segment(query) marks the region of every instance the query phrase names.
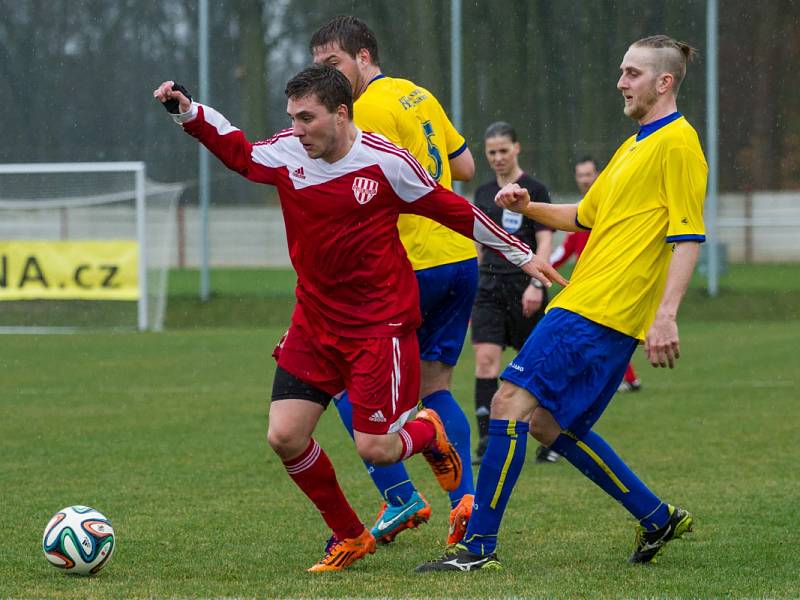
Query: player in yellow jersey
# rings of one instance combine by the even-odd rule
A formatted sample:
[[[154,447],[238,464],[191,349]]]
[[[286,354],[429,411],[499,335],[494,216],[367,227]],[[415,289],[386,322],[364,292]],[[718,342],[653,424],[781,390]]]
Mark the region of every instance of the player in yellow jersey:
[[[471,511],[474,486],[470,463],[470,427],[466,416],[450,392],[452,372],[462,349],[477,288],[478,274],[476,251],[472,241],[424,217],[402,215],[398,223],[401,239],[418,280],[423,321],[418,333],[422,363],[420,396],[422,405],[433,408],[442,418],[449,437],[465,466],[459,487],[450,493],[451,508],[449,542],[454,543],[462,538]],[[315,62],[333,65],[348,77],[354,90],[354,122],[360,129],[380,134],[411,153],[443,187],[452,188],[452,179],[469,180],[474,174],[474,161],[464,139],[451,123],[439,102],[430,91],[410,81],[386,76],[381,72],[377,40],[367,25],[355,16],[340,16],[327,23],[312,36],[310,49]],[[372,531],[376,539],[385,543],[391,542],[401,531],[427,521],[431,512],[430,506],[414,487],[403,464],[379,467],[365,463],[385,502]],[[344,423],[352,435],[350,407],[346,394],[335,403]]]
[[[677,110],[677,93],[694,49],[661,34],[632,43],[623,59],[618,87],[624,97],[624,113],[640,125],[638,133],[624,142],[579,204],[558,205],[530,202],[528,190],[512,183],[497,193],[496,203],[560,230],[592,229],[589,241],[565,289],[551,301],[547,313],[502,375],[503,383],[493,398],[488,446],[481,465],[472,515],[463,541],[438,560],[420,565],[418,571],[500,569],[495,550],[501,518],[524,461],[528,427],[538,441],[561,455],[632,514],[639,524],[631,563],[649,563],[666,544],[692,529],[692,516],[685,510],[665,503],[648,488],[592,428],[617,389],[636,345],[642,340],[651,365],[672,368],[680,353],[676,315],[699,254],[699,243],[705,240],[702,212],[708,169],[695,131]]]

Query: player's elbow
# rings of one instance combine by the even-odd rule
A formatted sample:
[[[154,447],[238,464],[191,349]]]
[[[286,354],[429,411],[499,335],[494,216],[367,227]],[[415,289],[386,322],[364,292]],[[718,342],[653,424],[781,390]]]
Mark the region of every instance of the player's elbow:
[[[454,179],[466,182],[470,181],[474,178],[476,170],[473,162],[471,164],[459,170],[459,171],[455,176],[454,174]]]
[[[466,148],[463,152],[456,157],[450,160],[451,173],[453,180],[464,181],[471,181],[475,174],[476,169],[474,160],[468,148]]]

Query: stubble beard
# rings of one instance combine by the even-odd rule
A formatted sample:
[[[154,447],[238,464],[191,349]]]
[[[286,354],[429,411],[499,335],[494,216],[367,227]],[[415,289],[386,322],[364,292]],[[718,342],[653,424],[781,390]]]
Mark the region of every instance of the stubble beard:
[[[633,120],[638,121],[645,117],[657,102],[658,96],[654,86],[645,93],[639,100],[629,104],[624,107],[624,114]]]

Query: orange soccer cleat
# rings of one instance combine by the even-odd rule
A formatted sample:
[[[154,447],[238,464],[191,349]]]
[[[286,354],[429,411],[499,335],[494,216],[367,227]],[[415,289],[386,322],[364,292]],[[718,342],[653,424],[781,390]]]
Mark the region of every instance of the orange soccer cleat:
[[[376,544],[375,538],[366,527],[363,532],[356,538],[349,538],[341,540],[332,539],[326,550],[326,555],[317,563],[306,570],[310,572],[338,571],[347,567],[355,561],[362,558],[368,554],[375,554]]]
[[[459,502],[457,506],[452,509],[449,519],[449,531],[447,541],[448,545],[456,544],[461,542],[466,532],[468,523],[471,516],[474,500],[474,494],[465,494]]]
[[[416,418],[427,421],[435,427],[435,437],[433,441],[422,453],[433,471],[440,485],[445,491],[450,492],[457,488],[461,481],[462,471],[462,462],[457,452],[449,440],[442,422],[437,413],[429,408],[424,408],[417,413]]]

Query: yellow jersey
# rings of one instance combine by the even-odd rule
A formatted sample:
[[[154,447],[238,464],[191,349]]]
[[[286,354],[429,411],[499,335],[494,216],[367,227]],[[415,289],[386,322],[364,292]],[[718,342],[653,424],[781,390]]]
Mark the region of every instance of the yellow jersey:
[[[354,103],[354,123],[362,130],[380,134],[411,153],[437,182],[449,189],[453,189],[449,161],[467,149],[466,142],[452,124],[434,94],[410,81],[379,75],[370,82],[366,90]],[[398,222],[400,237],[414,270],[419,270],[477,257],[473,241],[425,217],[413,215],[400,215]]]
[[[706,240],[702,212],[707,180],[707,165],[696,131],[678,112],[643,127],[639,134],[628,139],[622,144],[578,206],[577,225],[591,231],[587,245],[578,261],[570,282],[549,304],[548,310],[557,307],[575,312],[593,321],[642,340],[654,319],[664,290],[674,242],[693,240],[701,242]],[[642,138],[642,132],[648,128],[648,135]]]

